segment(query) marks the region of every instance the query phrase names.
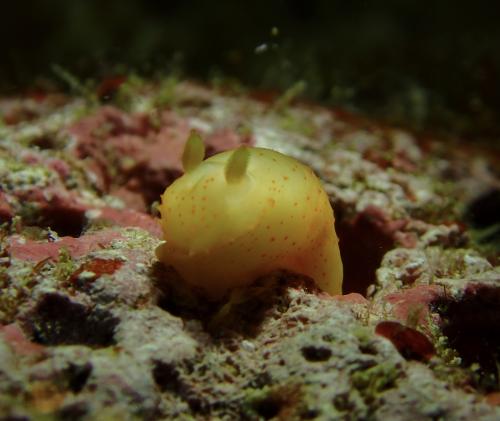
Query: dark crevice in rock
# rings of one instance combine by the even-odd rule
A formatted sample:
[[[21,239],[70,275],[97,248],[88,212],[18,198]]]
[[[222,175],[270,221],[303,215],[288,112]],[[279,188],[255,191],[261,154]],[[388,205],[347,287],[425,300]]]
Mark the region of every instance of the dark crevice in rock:
[[[172,268],[167,268],[159,262],[152,267],[150,274],[160,292],[157,303],[160,308],[175,316],[190,320],[199,320],[205,330],[215,338],[238,336],[253,337],[258,334],[262,323],[271,311],[286,312],[290,304],[290,299],[286,292],[288,288],[299,288],[309,292],[319,293],[318,288],[311,279],[291,273],[282,271],[275,272],[269,276],[257,279],[253,284],[241,290],[241,298],[235,299],[227,296],[216,302],[207,301],[206,294],[186,284]],[[226,341],[228,347],[231,341]]]
[[[32,333],[32,337],[35,342],[47,345],[78,344],[96,347],[105,347],[115,344],[114,335],[115,328],[118,324],[119,320],[108,311],[97,308],[89,308],[81,304],[73,302],[67,297],[59,294],[51,293],[42,297],[30,315],[28,326]]]
[[[301,349],[302,354],[307,361],[314,362],[323,362],[329,360],[333,352],[329,348],[322,346],[306,346]]]
[[[464,367],[469,367],[474,363],[479,364],[480,369],[478,373],[476,386],[487,391],[499,390],[499,374],[498,369],[500,362],[500,287],[482,286],[469,286],[460,300],[456,300],[444,297],[433,303],[434,310],[441,316],[442,322],[441,326],[443,334],[448,338],[448,345],[457,351]]]
[[[66,371],[66,375],[68,380],[68,385],[71,390],[75,393],[79,393],[85,386],[89,377],[92,372],[92,365],[89,363],[85,363],[87,364],[81,365],[71,364]]]
[[[37,221],[37,225],[43,228],[50,228],[60,236],[68,236],[76,238],[80,237],[86,227],[87,221],[84,210],[79,208],[74,208],[63,206],[49,206],[41,212],[41,214]]]
[[[191,291],[173,268],[164,266],[161,262],[157,262],[151,266],[150,276],[158,289],[159,293],[157,304],[160,308],[177,317],[189,320],[193,319],[203,321],[209,320],[214,312],[216,312],[217,305],[214,303],[210,303],[195,291]]]
[[[366,344],[360,344],[358,347],[359,351],[363,354],[368,355],[376,355],[379,353],[374,344],[370,343]]]
[[[175,365],[161,362],[156,362],[152,373],[155,382],[159,387],[161,391],[167,391],[176,394],[180,394],[184,385],[180,379],[179,373]]]
[[[49,135],[43,135],[33,139],[30,143],[30,145],[35,146],[42,150],[46,150],[57,149],[58,147],[57,142],[55,138]]]
[[[394,243],[393,239],[386,233],[381,230],[380,226],[367,215],[362,214],[353,219],[348,221],[342,218],[342,211],[336,212],[336,231],[340,241],[339,246],[344,269],[343,294],[358,293],[366,296],[367,288],[376,282],[376,271],[380,266],[383,256],[393,247]]]
[[[277,398],[274,396],[270,396],[265,399],[255,402],[253,406],[256,412],[262,417],[267,420],[274,418],[279,414],[281,410],[284,403],[281,399]]]
[[[468,204],[464,217],[474,228],[483,228],[497,224],[500,224],[500,189],[492,189],[476,198],[472,202]]]
[[[491,264],[495,266],[500,263],[500,189],[492,189],[475,198],[475,199],[468,204],[464,213],[464,219],[472,228],[470,235],[474,243],[478,245],[486,255]]]

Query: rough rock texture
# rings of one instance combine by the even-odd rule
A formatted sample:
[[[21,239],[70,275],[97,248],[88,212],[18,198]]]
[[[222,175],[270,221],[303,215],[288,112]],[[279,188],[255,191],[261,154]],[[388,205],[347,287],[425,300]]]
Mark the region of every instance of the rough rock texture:
[[[289,97],[263,102],[186,83],[170,84],[168,94],[153,85],[125,85],[112,104],[100,107],[91,102],[57,95],[0,101],[0,298],[0,419],[114,419],[216,419],[227,420],[296,419],[499,420],[500,278],[496,195],[500,188],[499,151],[416,135],[337,110],[289,103]],[[204,297],[185,288],[174,272],[158,263],[153,252],[162,236],[155,218],[155,203],[163,189],[181,173],[180,158],[185,140],[192,127],[203,133],[210,154],[246,143],[280,150],[310,165],[322,179],[333,204],[345,271],[344,296],[332,297],[317,290],[310,280],[288,273],[274,273],[219,303],[207,302]]]

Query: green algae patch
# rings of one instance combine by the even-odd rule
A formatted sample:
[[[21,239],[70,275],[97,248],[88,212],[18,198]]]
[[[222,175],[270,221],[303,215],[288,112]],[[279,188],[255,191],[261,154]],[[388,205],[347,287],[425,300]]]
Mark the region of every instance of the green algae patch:
[[[53,274],[59,282],[65,282],[73,273],[76,269],[76,265],[69,251],[66,247],[62,247],[59,251],[58,261],[57,262]]]
[[[397,366],[391,363],[382,363],[364,370],[353,373],[351,380],[352,386],[359,392],[366,404],[371,406],[375,404],[383,392],[396,386],[396,381],[401,375],[401,369]]]

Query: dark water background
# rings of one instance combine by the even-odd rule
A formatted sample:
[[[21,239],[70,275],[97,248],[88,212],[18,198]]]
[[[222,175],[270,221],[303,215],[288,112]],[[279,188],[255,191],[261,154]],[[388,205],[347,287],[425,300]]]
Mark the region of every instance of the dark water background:
[[[305,97],[331,105],[342,105],[418,129],[439,130],[472,138],[484,138],[496,143],[500,134],[500,7],[493,1],[443,1],[393,0],[386,1],[292,0],[247,2],[232,0],[206,1],[100,0],[63,0],[15,1],[2,2],[0,30],[2,45],[0,58],[0,91],[12,94],[18,93],[46,78],[55,78],[52,68],[56,63],[80,78],[101,78],[134,72],[147,76],[175,73],[182,77],[192,77],[205,81],[236,79],[252,89],[287,89],[299,80],[306,81]]]

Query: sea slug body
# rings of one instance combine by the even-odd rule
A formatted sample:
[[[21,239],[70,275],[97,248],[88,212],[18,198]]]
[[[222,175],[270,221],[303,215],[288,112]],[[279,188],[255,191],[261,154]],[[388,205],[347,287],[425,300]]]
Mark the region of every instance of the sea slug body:
[[[158,247],[157,254],[160,261],[175,268],[187,283],[204,291],[209,298],[216,299],[223,297],[229,290],[251,284],[254,280],[275,270],[284,269],[312,278],[321,289],[331,294],[341,294],[342,266],[337,238],[334,228],[334,215],[327,195],[312,170],[295,159],[272,150],[245,146],[215,155],[203,161],[204,148],[200,136],[192,134],[186,146],[183,158],[185,174],[168,187],[161,198],[160,213],[165,242]]]

